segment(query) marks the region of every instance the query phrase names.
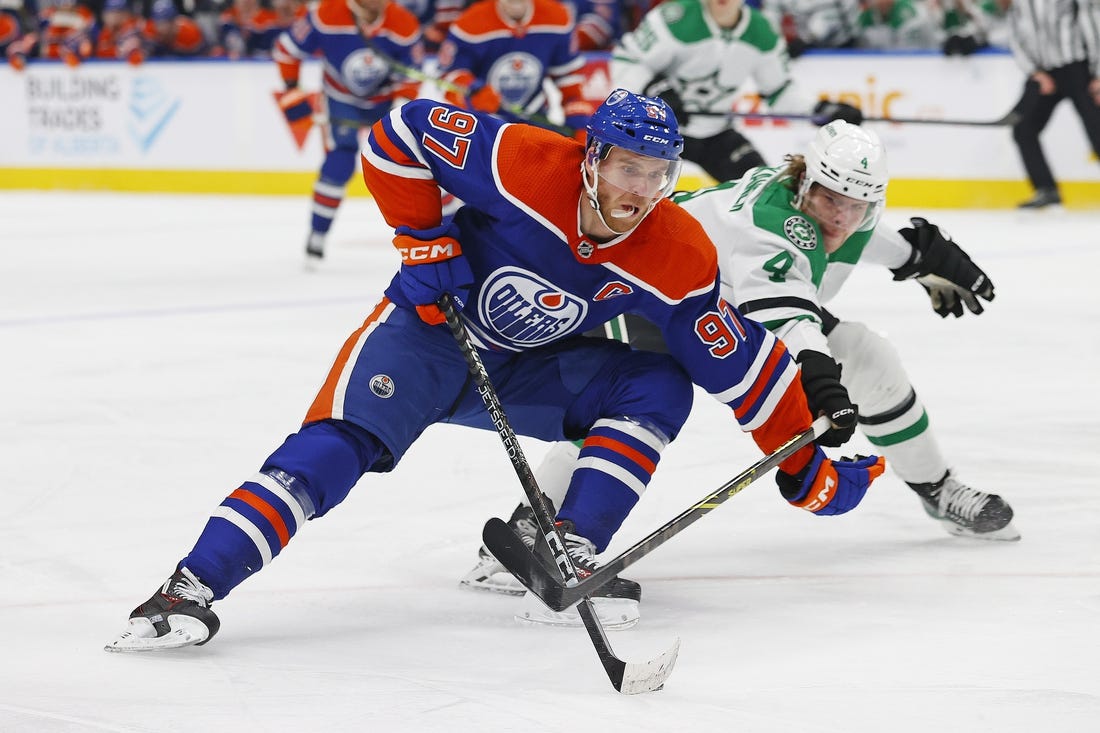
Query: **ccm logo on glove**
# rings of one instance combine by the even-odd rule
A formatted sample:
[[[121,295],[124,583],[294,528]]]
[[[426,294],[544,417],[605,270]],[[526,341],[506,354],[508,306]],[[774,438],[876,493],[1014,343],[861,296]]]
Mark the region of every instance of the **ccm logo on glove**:
[[[457,240],[450,238],[445,238],[432,242],[424,242],[407,235],[398,235],[394,241],[404,264],[420,264],[437,262],[450,259],[462,253],[461,248]]]
[[[814,496],[805,498],[798,506],[811,512],[815,512],[827,505],[831,502],[836,486],[836,482],[831,476],[826,476],[823,487]]]

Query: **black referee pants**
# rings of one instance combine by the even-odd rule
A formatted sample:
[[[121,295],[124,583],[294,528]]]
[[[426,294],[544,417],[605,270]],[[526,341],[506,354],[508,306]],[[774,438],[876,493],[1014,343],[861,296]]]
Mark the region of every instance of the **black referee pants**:
[[[1093,100],[1088,88],[1092,77],[1088,62],[1081,61],[1047,71],[1056,83],[1056,91],[1049,95],[1039,95],[1039,84],[1032,79],[1028,79],[1022,96],[1015,109],[1020,119],[1013,127],[1013,135],[1029,179],[1035,189],[1056,189],[1055,181],[1040,144],[1039,135],[1048,123],[1057,104],[1067,98],[1071,100],[1082,122],[1093,150],[1100,157],[1100,109]]]

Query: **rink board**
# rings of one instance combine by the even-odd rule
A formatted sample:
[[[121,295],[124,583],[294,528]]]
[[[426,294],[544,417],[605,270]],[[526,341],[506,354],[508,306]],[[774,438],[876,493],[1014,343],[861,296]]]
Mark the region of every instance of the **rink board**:
[[[307,194],[324,153],[320,132],[314,128],[299,141],[285,122],[274,98],[281,85],[275,64],[268,62],[207,61],[148,63],[138,67],[112,62],[87,63],[75,69],[56,63],[32,63],[22,74],[0,66],[0,99],[10,100],[1,113],[6,134],[0,138],[0,188],[284,194]],[[1023,77],[1007,53],[985,53],[967,58],[946,58],[936,54],[841,54],[813,54],[794,61],[795,76],[811,95],[849,101],[875,117],[991,120],[1012,109],[1021,88]],[[1011,206],[1029,192],[1009,128],[877,123],[873,125],[888,147],[892,177],[889,201],[900,206],[973,207]],[[1100,169],[1069,103],[1060,106],[1042,139],[1069,205],[1100,205]],[[741,121],[741,127],[769,161],[779,161],[784,153],[802,147],[815,129],[804,121]],[[587,95],[598,99],[607,91],[606,56],[592,55]],[[303,70],[303,88],[318,88],[320,65],[309,62]],[[693,188],[711,181],[690,166],[680,187]],[[759,102],[748,89],[734,108],[751,112]],[[349,187],[349,196],[368,195],[358,176]]]

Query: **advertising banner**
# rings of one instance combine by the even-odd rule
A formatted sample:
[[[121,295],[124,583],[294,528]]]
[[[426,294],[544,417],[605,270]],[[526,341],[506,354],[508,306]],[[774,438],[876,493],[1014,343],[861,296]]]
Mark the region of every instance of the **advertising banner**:
[[[282,86],[274,62],[204,60],[150,63],[135,67],[121,62],[94,62],[71,68],[59,63],[31,63],[22,73],[0,66],[0,118],[5,134],[0,137],[0,188],[79,188],[286,193],[307,191],[324,155],[318,123],[293,128],[284,120],[275,99]],[[980,121],[997,119],[1014,107],[1024,80],[1008,53],[983,53],[968,57],[946,57],[933,53],[889,54],[850,52],[806,55],[791,63],[795,78],[810,96],[840,100],[859,106],[868,116]],[[987,190],[1009,191],[1000,205],[1028,190],[1009,127],[873,123],[888,149],[893,191],[918,190],[920,198],[950,190],[942,205],[973,203],[966,187],[975,181]],[[1100,169],[1070,104],[1059,107],[1042,140],[1058,179],[1082,198],[1100,199]],[[735,123],[770,162],[779,162],[785,153],[800,150],[816,129],[805,121],[741,119]],[[585,95],[598,101],[611,89],[607,54],[590,54]],[[746,88],[733,109],[739,112],[765,111],[752,88]],[[303,67],[302,88],[319,89],[320,65],[310,61]],[[711,182],[699,169],[690,168],[699,186]],[[440,97],[430,85],[424,85],[424,96]]]

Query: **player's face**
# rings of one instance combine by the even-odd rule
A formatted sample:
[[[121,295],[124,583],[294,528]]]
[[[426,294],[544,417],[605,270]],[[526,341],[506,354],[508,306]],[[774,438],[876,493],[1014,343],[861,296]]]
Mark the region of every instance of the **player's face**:
[[[501,12],[505,17],[514,21],[520,21],[526,16],[531,6],[531,0],[497,0],[497,5]]]
[[[374,19],[385,7],[390,0],[347,0],[348,6],[355,15],[361,18]]]
[[[641,155],[615,147],[611,149],[608,155],[595,166],[598,177],[597,199],[606,224],[617,234],[624,233],[637,226],[649,211],[652,204],[665,195],[675,164],[665,160]]]
[[[713,18],[717,21],[720,26],[729,27],[735,24],[740,17],[740,13],[743,5],[743,0],[706,0],[706,7]]]
[[[870,202],[854,199],[835,192],[815,183],[808,192],[802,206],[802,211],[813,218],[817,223],[825,240],[825,250],[829,253],[836,251],[860,226],[865,220]]]
[[[109,29],[116,29],[122,26],[127,18],[127,12],[120,10],[103,10],[102,15],[103,25]]]

